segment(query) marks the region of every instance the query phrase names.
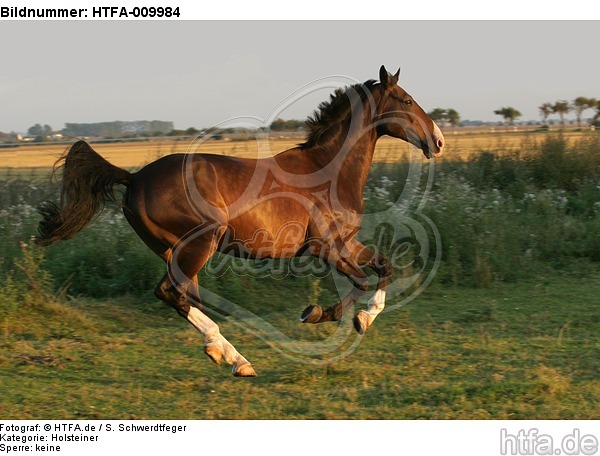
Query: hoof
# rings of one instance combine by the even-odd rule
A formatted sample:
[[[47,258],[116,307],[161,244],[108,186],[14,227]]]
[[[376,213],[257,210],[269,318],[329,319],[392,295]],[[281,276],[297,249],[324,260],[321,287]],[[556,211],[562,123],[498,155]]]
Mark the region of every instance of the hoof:
[[[204,352],[215,364],[220,365],[220,364],[222,357],[222,351],[216,346],[212,344],[209,344],[204,347]]]
[[[251,364],[247,363],[248,364],[242,364],[242,365],[238,367],[239,366],[234,367],[233,375],[237,377],[256,377],[257,375]]]
[[[353,320],[354,327],[359,334],[363,336],[371,324],[371,319],[369,315],[365,311],[361,310],[356,315]]]
[[[299,320],[304,323],[318,323],[323,315],[323,310],[320,306],[316,305],[309,305],[303,312]]]

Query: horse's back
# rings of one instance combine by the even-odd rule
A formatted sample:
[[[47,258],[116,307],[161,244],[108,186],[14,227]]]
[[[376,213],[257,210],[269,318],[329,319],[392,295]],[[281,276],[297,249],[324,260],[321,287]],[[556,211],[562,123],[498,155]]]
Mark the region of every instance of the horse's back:
[[[273,159],[256,160],[209,154],[173,154],[161,158],[145,166],[132,176],[125,202],[126,210],[135,216],[132,224],[143,225],[143,230],[155,233],[165,230],[169,235],[161,234],[164,244],[172,245],[180,237],[205,222],[228,227],[230,240],[244,243],[254,251],[265,235],[272,248],[266,248],[262,245],[262,254],[269,256],[290,256],[304,241],[310,216],[306,198],[276,179]]]

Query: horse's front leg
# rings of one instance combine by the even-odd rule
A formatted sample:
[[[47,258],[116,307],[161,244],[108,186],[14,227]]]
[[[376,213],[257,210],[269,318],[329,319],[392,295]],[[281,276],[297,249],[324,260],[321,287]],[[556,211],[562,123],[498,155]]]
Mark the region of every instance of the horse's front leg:
[[[304,323],[320,323],[330,321],[339,321],[349,308],[353,306],[368,289],[368,280],[365,273],[361,269],[355,259],[349,256],[345,257],[336,252],[329,255],[327,260],[331,267],[333,267],[339,272],[349,278],[353,285],[352,291],[335,305],[324,310],[318,305],[309,305],[303,312],[299,320]]]
[[[362,335],[372,324],[375,319],[383,310],[385,306],[386,289],[392,274],[392,270],[385,258],[367,247],[357,242],[351,250],[352,256],[344,258],[336,256],[336,261],[329,261],[330,265],[349,278],[352,282],[354,287],[351,293],[335,305],[325,310],[317,305],[308,306],[301,315],[300,320],[306,323],[319,323],[329,321],[339,321],[345,313],[368,289],[368,281],[365,274],[359,267],[366,266],[377,272],[378,278],[377,290],[368,303],[367,310],[360,310],[353,319],[355,329]]]
[[[358,263],[367,266],[376,272],[378,276],[378,280],[377,289],[375,293],[368,302],[367,310],[362,310],[358,311],[353,320],[354,326],[358,333],[362,335],[372,324],[375,319],[385,308],[386,289],[392,275],[392,270],[386,258],[364,246],[358,258]]]

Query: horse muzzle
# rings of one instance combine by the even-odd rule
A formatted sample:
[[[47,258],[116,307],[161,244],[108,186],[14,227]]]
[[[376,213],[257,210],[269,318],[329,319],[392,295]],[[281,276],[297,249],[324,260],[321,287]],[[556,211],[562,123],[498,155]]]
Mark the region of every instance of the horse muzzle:
[[[441,131],[435,122],[432,124],[434,125],[432,143],[433,141],[433,155],[436,157],[440,156],[443,153],[445,145],[445,139]]]

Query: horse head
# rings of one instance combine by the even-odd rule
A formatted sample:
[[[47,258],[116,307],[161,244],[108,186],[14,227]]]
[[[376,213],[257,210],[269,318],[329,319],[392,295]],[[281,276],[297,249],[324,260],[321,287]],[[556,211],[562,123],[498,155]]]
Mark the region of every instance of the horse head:
[[[397,84],[399,79],[400,69],[392,76],[382,64],[380,71],[380,83],[381,97],[378,103],[376,121],[377,132],[380,136],[387,135],[404,140],[422,150],[427,158],[442,155],[445,143],[445,139],[440,129],[411,96]]]

